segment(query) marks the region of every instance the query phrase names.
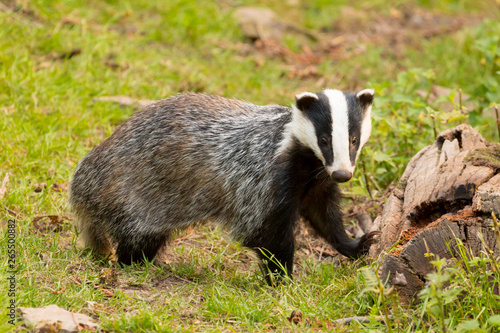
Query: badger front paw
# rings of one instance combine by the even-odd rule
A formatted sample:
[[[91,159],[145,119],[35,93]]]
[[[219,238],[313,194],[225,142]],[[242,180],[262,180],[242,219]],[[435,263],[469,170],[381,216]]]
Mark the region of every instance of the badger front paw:
[[[367,254],[369,250],[371,245],[379,242],[379,239],[374,237],[381,235],[380,234],[382,233],[379,231],[372,231],[362,236],[359,240],[357,255],[358,258]]]

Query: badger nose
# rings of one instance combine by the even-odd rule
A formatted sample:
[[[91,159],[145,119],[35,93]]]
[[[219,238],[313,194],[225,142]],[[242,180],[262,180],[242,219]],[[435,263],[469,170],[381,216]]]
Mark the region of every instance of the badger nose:
[[[332,179],[337,182],[345,182],[351,179],[352,177],[352,173],[348,171],[342,170],[337,170],[339,171],[334,171],[331,175]]]

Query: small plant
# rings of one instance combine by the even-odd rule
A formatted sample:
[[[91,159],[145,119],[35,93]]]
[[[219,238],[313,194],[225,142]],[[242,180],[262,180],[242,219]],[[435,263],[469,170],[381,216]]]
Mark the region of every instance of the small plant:
[[[499,325],[500,301],[499,287],[500,283],[500,270],[497,262],[498,258],[494,258],[493,253],[483,241],[487,256],[479,255],[474,257],[468,248],[464,246],[460,239],[455,239],[458,246],[457,250],[460,255],[456,260],[437,259],[430,262],[436,271],[427,275],[427,286],[418,294],[422,302],[420,308],[421,314],[420,319],[424,326],[436,325],[444,332],[452,330],[463,332],[475,330],[487,332]],[[496,218],[493,214],[495,232],[500,233],[500,228],[496,222]],[[496,240],[500,246],[500,239]]]
[[[376,297],[376,302],[372,308],[372,313],[378,315],[382,316],[384,322],[387,330],[387,332],[393,332],[393,328],[397,331],[401,331],[401,314],[398,310],[401,306],[397,294],[394,290],[394,288],[383,283],[377,273],[378,269],[375,265],[360,269],[365,279],[365,284],[366,286],[362,293],[373,293]]]
[[[481,254],[474,256],[468,248],[458,238],[454,241],[458,244],[455,249],[459,255],[455,258],[447,259],[442,259],[431,253],[427,254],[434,269],[432,273],[427,274],[425,287],[418,295],[419,303],[404,305],[399,301],[396,290],[392,287],[383,283],[377,273],[379,269],[374,265],[360,269],[366,287],[361,294],[372,298],[366,302],[373,301],[370,317],[371,321],[366,327],[380,329],[379,317],[383,318],[383,323],[387,332],[397,331],[416,332],[436,331],[445,332],[493,332],[500,327],[500,270],[498,264],[498,258],[494,258],[494,253],[483,243],[486,255]],[[493,214],[494,227],[498,237],[498,244],[500,247],[500,226]]]
[[[444,333],[448,330],[448,325],[450,321],[450,317],[454,313],[449,311],[449,305],[454,303],[457,299],[458,295],[463,291],[463,287],[458,285],[451,288],[444,288],[449,283],[452,276],[455,272],[453,268],[445,269],[446,259],[439,259],[431,261],[436,271],[427,275],[427,287],[420,292],[419,296],[422,300],[424,305],[422,307],[423,313],[427,314],[434,324],[440,327]]]

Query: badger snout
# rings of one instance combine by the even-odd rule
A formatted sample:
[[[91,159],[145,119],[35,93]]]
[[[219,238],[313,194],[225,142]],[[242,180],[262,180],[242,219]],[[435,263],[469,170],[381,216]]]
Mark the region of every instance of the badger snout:
[[[342,183],[340,182],[345,182],[349,181],[352,177],[352,172],[344,170],[339,170],[332,172],[331,176],[334,181],[337,182]]]

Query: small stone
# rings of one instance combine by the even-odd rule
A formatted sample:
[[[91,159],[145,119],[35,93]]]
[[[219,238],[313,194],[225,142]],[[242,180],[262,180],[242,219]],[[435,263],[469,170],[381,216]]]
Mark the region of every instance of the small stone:
[[[99,327],[90,317],[79,313],[73,313],[61,308],[56,305],[51,305],[41,308],[19,308],[20,312],[20,317],[22,321],[26,322],[30,327],[34,327],[38,330],[42,330],[53,327],[55,332],[64,333],[74,333],[78,332],[83,328],[94,331]]]
[[[403,273],[399,273],[397,270],[393,279],[393,283],[394,285],[405,286],[408,284],[405,276]]]
[[[281,37],[280,25],[275,21],[276,15],[272,10],[266,8],[246,7],[242,7],[235,10],[234,15],[238,21],[245,37],[255,40],[260,39],[270,39],[279,40]]]

